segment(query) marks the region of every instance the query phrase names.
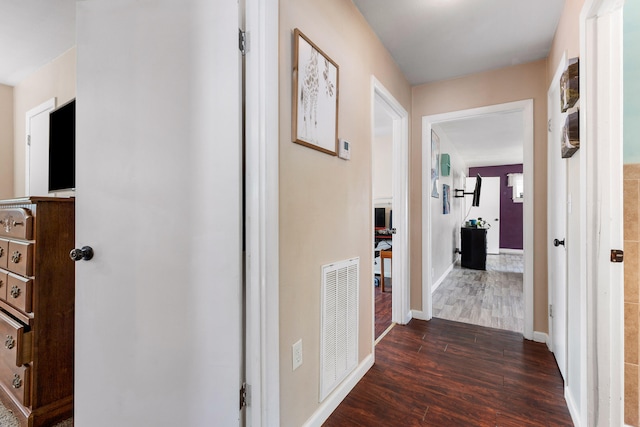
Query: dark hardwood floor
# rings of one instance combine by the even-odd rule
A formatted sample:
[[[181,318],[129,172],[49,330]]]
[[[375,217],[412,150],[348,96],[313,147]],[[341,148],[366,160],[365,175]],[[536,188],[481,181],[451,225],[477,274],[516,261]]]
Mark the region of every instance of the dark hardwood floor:
[[[381,292],[381,286],[374,286],[375,292],[375,340],[392,324],[392,278],[385,278],[385,293]]]
[[[413,320],[406,326],[397,325],[376,345],[375,364],[326,422],[323,426],[499,426],[503,427],[544,426],[573,426],[563,395],[563,383],[553,356],[544,344],[525,340],[517,333],[433,318],[430,322]]]

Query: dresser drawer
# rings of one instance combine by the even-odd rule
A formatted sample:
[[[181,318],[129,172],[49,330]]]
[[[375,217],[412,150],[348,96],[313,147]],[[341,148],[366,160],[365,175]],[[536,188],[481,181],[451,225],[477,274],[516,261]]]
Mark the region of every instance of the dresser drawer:
[[[31,240],[32,236],[33,218],[29,210],[21,208],[16,208],[12,209],[0,209],[0,236],[10,237],[27,240]]]
[[[7,302],[8,302],[15,307],[23,311],[28,313],[32,311],[32,280],[27,278],[17,276],[13,274],[9,273],[8,277],[7,292]]]
[[[22,405],[27,406],[31,404],[30,400],[31,382],[31,367],[28,365],[24,365],[19,367],[15,366],[11,366],[3,362],[0,365],[0,382],[2,383],[2,387],[12,394]]]
[[[10,241],[8,246],[9,250],[8,255],[8,270],[24,276],[29,276],[33,275],[33,244],[31,243]]]
[[[32,347],[31,332],[25,332],[25,326],[4,313],[0,310],[0,360],[4,363],[11,365],[20,366],[31,362],[32,358]]]
[[[8,276],[7,272],[0,270],[0,299],[6,301],[8,282]]]
[[[8,247],[9,241],[2,239],[0,239],[0,268],[7,268],[8,252]]]

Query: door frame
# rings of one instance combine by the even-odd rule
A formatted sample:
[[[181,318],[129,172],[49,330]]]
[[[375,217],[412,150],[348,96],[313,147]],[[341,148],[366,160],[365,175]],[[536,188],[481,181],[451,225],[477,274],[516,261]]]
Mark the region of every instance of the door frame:
[[[409,288],[410,278],[409,263],[410,255],[408,241],[409,231],[408,208],[408,174],[409,114],[376,77],[372,75],[371,82],[371,99],[372,137],[375,133],[373,127],[375,123],[375,103],[377,99],[391,117],[393,122],[392,137],[392,186],[393,197],[392,206],[394,227],[397,231],[393,238],[394,252],[398,252],[401,256],[392,258],[392,269],[394,277],[392,297],[392,322],[405,325],[412,318],[409,303]],[[375,298],[371,298],[374,308],[372,312],[375,318]],[[373,193],[371,193],[371,211],[373,216]],[[373,156],[371,156],[372,165],[371,170],[373,183]],[[375,342],[375,320],[372,326],[374,330],[373,336]],[[374,237],[372,232],[372,249],[374,242]]]
[[[584,425],[623,425],[624,413],[624,355],[623,264],[610,263],[609,250],[623,248],[622,162],[623,116],[623,56],[622,21],[624,0],[586,0],[580,15],[580,84],[581,110],[580,131],[583,154],[580,159],[581,179],[581,203],[582,239],[585,243],[581,248],[583,296],[581,317],[583,328],[580,332],[586,339],[581,362],[583,362],[580,421]]]
[[[249,404],[247,408],[247,426],[271,426],[280,425],[279,328],[279,136],[278,22],[279,0],[245,0],[247,45],[246,62],[246,170],[245,174],[246,198],[246,252],[245,263],[246,285],[246,378],[249,394]]]
[[[31,159],[32,155],[30,136],[31,138],[31,120],[35,117],[41,114],[53,111],[57,105],[57,98],[53,97],[33,108],[29,110],[25,113],[25,143],[26,147],[25,154],[25,183],[24,194],[28,196],[34,195],[32,193]],[[46,169],[48,172],[48,164]],[[38,195],[44,195],[43,193]]]
[[[533,175],[534,167],[533,99],[523,100],[426,116],[422,116],[422,165],[429,165],[431,157],[431,130],[434,123],[454,120],[494,113],[519,111],[523,112],[524,151],[523,166],[525,196],[523,203],[523,222],[524,272],[523,276],[524,312],[524,329],[523,336],[527,339],[541,341],[546,341],[546,335],[533,332],[533,310],[534,234],[533,207],[534,179]],[[430,320],[433,314],[432,305],[432,280],[430,272],[432,267],[431,214],[431,192],[423,190],[430,188],[431,182],[430,169],[423,167],[422,174],[422,313],[414,312],[414,317]]]

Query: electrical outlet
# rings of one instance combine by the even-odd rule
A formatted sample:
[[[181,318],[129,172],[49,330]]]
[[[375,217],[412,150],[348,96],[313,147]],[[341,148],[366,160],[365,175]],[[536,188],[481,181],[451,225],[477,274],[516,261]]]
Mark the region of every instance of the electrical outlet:
[[[292,345],[292,352],[293,370],[295,370],[300,366],[302,365],[303,361],[303,356],[302,341],[301,339]]]

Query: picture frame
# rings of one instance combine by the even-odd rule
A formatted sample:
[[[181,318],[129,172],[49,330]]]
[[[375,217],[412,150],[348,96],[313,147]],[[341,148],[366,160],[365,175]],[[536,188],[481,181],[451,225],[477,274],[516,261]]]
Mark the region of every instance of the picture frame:
[[[446,215],[450,213],[450,186],[447,184],[443,184],[443,214]]]
[[[431,179],[432,187],[431,196],[434,198],[439,198],[438,187],[439,172],[440,162],[440,140],[438,136],[432,128],[431,135]]]
[[[338,118],[339,84],[339,66],[325,53],[297,28],[294,31],[294,46],[292,108],[292,141],[297,143],[334,156],[338,155]]]

